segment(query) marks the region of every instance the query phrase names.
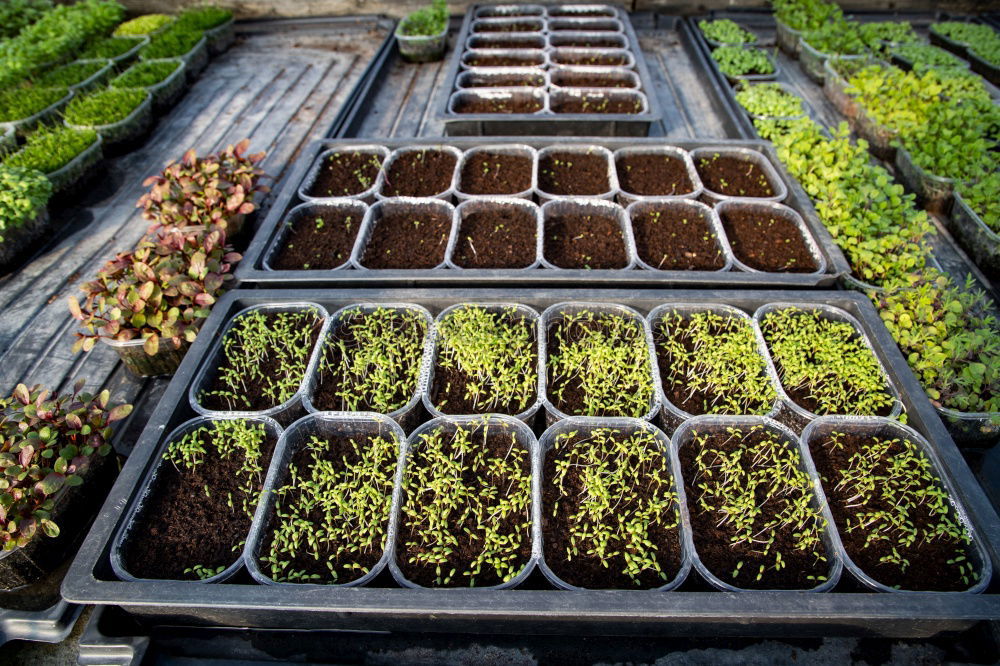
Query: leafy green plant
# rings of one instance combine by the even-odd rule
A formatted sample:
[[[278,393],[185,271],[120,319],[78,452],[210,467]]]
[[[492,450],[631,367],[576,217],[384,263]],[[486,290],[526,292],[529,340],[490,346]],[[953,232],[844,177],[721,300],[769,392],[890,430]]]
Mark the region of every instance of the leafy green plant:
[[[955,21],[945,21],[931,24],[930,30],[962,44],[973,46],[991,42],[1000,39],[995,31],[989,25]]]
[[[805,31],[816,29],[828,22],[842,17],[842,11],[836,3],[823,0],[772,0],[772,4],[776,17],[794,30]]]
[[[904,43],[893,48],[892,53],[912,63],[914,68],[920,70],[927,67],[955,67],[962,68],[966,67],[965,62],[953,54],[939,47],[917,43]]]
[[[957,190],[966,203],[994,233],[1000,234],[1000,204],[997,200],[996,194],[1000,189],[1000,172],[992,171],[976,180],[959,184]]]
[[[365,560],[378,560],[386,543],[397,456],[400,444],[393,436],[344,437],[345,441],[325,439],[313,435],[303,448],[303,454],[296,455],[288,469],[288,482],[274,490],[274,526],[270,534],[270,545],[259,561],[267,566],[270,578],[274,581],[312,583],[322,582],[341,583],[357,579],[371,571]],[[309,573],[304,565],[320,565],[326,568],[328,574]]]
[[[995,39],[989,42],[969,46],[969,52],[995,67],[1000,67],[1000,39]]]
[[[20,150],[3,158],[2,163],[7,166],[38,170],[45,174],[51,174],[64,166],[91,146],[97,139],[97,133],[93,130],[77,130],[62,126],[40,127],[40,128],[28,135],[26,142]]]
[[[449,18],[446,0],[433,0],[429,6],[416,10],[403,19],[398,29],[403,36],[435,36],[443,32],[447,27]]]
[[[180,61],[140,61],[130,67],[121,74],[110,81],[110,86],[116,88],[146,88],[154,86],[164,81],[180,67]]]
[[[735,46],[720,46],[712,51],[711,56],[723,73],[728,76],[735,77],[750,75],[762,75],[773,74],[775,70],[774,64],[766,52],[760,49]]]
[[[26,119],[46,109],[66,97],[68,91],[67,87],[55,88],[18,87],[0,91],[0,122],[11,122]]]
[[[232,11],[218,7],[212,6],[203,6],[199,7],[193,7],[185,10],[178,16],[177,23],[188,28],[205,31],[215,28],[225,23],[233,18]]]
[[[73,350],[91,350],[99,337],[122,341],[143,338],[146,354],[156,355],[162,338],[169,339],[177,349],[185,342],[192,342],[218,296],[223,293],[226,282],[232,279],[231,269],[242,257],[225,246],[225,231],[216,227],[191,230],[162,230],[143,239],[134,250],[119,254],[100,269],[95,279],[80,286],[85,295],[82,304],[70,295],[68,302],[71,314],[82,323],[85,333],[78,333]]]
[[[175,22],[175,17],[163,14],[147,14],[130,20],[120,24],[114,31],[114,36],[143,36],[151,34]]]
[[[150,43],[140,50],[140,58],[145,59],[160,59],[182,57],[189,53],[199,42],[203,37],[203,31],[178,22],[151,37]]]
[[[706,20],[699,21],[698,26],[706,38],[722,44],[751,44],[757,42],[757,37],[751,32],[743,28],[734,21],[727,19],[719,19],[710,21]]]
[[[564,312],[548,328],[547,392],[554,405],[570,415],[597,416],[624,416],[642,418],[650,409],[654,387],[646,338],[641,322],[624,315],[603,314],[585,310],[580,312]]]
[[[5,241],[11,232],[37,217],[49,201],[52,190],[51,184],[43,174],[37,171],[0,164],[0,242]]]
[[[120,37],[110,37],[99,39],[88,45],[78,58],[82,59],[113,59],[121,56],[137,46],[142,40],[138,37],[118,36]]]
[[[819,310],[803,310],[794,306],[767,313],[762,319],[761,328],[782,385],[796,402],[816,414],[847,414],[868,415],[888,413],[896,400],[887,388],[887,380],[875,355],[852,324],[848,322],[824,318]]]
[[[792,117],[804,115],[802,100],[797,96],[788,92],[777,83],[761,83],[753,85],[746,85],[735,94],[736,100],[751,114],[756,116],[777,117]]]
[[[871,50],[880,50],[884,41],[892,44],[900,44],[907,43],[920,44],[920,39],[908,21],[883,21],[862,23],[858,30],[863,41]]]
[[[107,88],[86,95],[74,97],[67,106],[64,113],[65,120],[72,125],[88,127],[96,127],[113,124],[124,120],[140,106],[147,98],[146,90],[135,89]]]
[[[107,65],[102,62],[75,62],[50,71],[34,80],[34,84],[40,88],[64,88],[81,83],[93,76]]]
[[[69,394],[56,394],[38,385],[30,388],[19,383],[9,397],[0,399],[0,522],[0,541],[5,552],[26,545],[40,529],[46,536],[57,537],[61,528],[52,518],[61,489],[84,484],[84,472],[95,460],[111,453],[112,424],[131,414],[132,405],[122,404],[109,408],[110,394],[107,389],[95,396],[82,391],[85,380],[79,380]]]
[[[859,24],[842,18],[829,21],[814,29],[804,32],[802,39],[810,46],[817,51],[824,54],[857,55],[863,54],[868,50],[861,33]]]
[[[0,39],[8,39],[16,37],[21,30],[40,19],[44,14],[52,9],[53,5],[52,0],[7,0],[0,4]]]

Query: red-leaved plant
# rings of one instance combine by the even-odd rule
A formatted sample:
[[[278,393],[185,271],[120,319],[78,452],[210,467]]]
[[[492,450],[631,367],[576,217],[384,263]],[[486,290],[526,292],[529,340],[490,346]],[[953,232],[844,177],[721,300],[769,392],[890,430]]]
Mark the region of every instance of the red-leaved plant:
[[[57,493],[65,487],[83,484],[82,473],[95,458],[110,453],[111,424],[128,416],[132,410],[132,405],[122,404],[109,409],[110,393],[106,390],[95,396],[82,392],[85,380],[80,380],[69,395],[56,395],[38,385],[30,389],[23,384],[18,384],[10,397],[0,399],[0,540],[5,551],[26,545],[40,531],[50,537],[58,536],[61,528],[51,519]]]
[[[185,342],[193,342],[201,325],[232,275],[232,267],[243,257],[225,246],[226,233],[221,227],[160,228],[143,239],[134,250],[119,254],[100,269],[95,279],[80,286],[85,295],[82,303],[70,295],[68,303],[72,316],[82,322],[85,333],[78,333],[73,350],[90,350],[100,337],[121,341],[143,338],[146,354],[157,354],[161,340],[169,339],[177,349]]]

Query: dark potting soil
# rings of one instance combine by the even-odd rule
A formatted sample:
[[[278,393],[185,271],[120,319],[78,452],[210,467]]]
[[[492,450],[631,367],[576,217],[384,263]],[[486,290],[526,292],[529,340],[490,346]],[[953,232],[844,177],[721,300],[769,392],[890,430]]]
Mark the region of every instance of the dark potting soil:
[[[344,152],[328,156],[319,171],[315,180],[306,193],[314,197],[334,197],[356,195],[366,191],[374,184],[382,165],[382,159],[379,155],[359,152],[349,153]]]
[[[550,215],[545,218],[543,251],[547,261],[560,268],[609,269],[624,269],[628,263],[624,236],[617,219],[609,214],[576,214]]]
[[[531,189],[532,161],[531,156],[491,152],[479,152],[474,159],[467,159],[460,173],[459,191],[466,194],[483,195],[509,195],[521,193]]]
[[[628,60],[624,54],[616,53],[604,53],[594,54],[593,52],[587,53],[561,53],[557,51],[552,54],[553,61],[557,64],[568,65],[588,65],[611,66],[622,66],[627,64]]]
[[[592,8],[588,8],[581,6],[570,8],[560,8],[556,7],[548,9],[548,16],[552,18],[560,17],[565,18],[607,17],[612,17],[615,15],[613,9]]]
[[[544,77],[540,75],[503,74],[488,76],[480,74],[470,77],[471,83],[466,85],[473,88],[492,87],[539,87],[544,85]]]
[[[617,29],[614,24],[607,22],[588,22],[584,24],[555,24],[554,27],[551,23],[549,27],[551,32],[615,32]]]
[[[633,154],[618,158],[615,165],[619,183],[623,191],[636,195],[649,196],[671,196],[691,193],[694,189],[683,160],[669,155],[645,154]]]
[[[482,385],[482,381],[470,376],[457,367],[447,368],[435,365],[434,378],[430,391],[432,403],[443,413],[460,415],[481,413],[483,409],[481,403],[477,405],[472,399],[466,398],[465,389],[470,380]],[[532,367],[536,367],[537,355],[534,351],[537,347],[533,322],[514,317],[508,316],[503,319],[505,324],[524,328],[529,332],[532,345]],[[511,402],[505,405],[499,405],[490,409],[492,413],[515,415],[524,409],[519,403]],[[533,404],[537,396],[533,393],[527,404]]]
[[[849,533],[846,529],[847,520],[859,510],[895,512],[895,506],[874,493],[875,499],[861,507],[851,507],[856,501],[849,487],[836,488],[841,479],[840,471],[851,467],[850,458],[871,440],[870,436],[845,432],[839,440],[844,446],[840,449],[834,449],[829,438],[814,438],[809,447],[845,549],[855,564],[870,577],[887,586],[910,590],[956,591],[968,589],[972,583],[962,582],[956,566],[947,562],[960,551],[971,561],[971,548],[963,544],[941,539],[926,543],[920,542],[909,548],[897,544],[897,551],[911,563],[903,572],[898,565],[878,560],[891,553],[892,543],[885,541],[876,541],[866,545],[867,533],[857,530]],[[931,514],[920,506],[910,512],[915,527],[922,528],[931,523]],[[889,451],[890,458],[906,451],[901,443],[896,443]],[[891,471],[884,461],[875,473],[889,475]]]
[[[723,155],[697,159],[696,167],[700,177],[706,187],[715,192],[729,196],[756,197],[768,197],[774,195],[774,190],[760,166],[745,159]]]
[[[412,555],[423,551],[419,548],[408,550],[405,544],[416,536],[401,515],[397,540],[396,560],[400,570],[409,581],[425,587],[469,587],[468,577],[457,574],[448,586],[435,585],[436,576],[435,565],[414,563],[408,561]],[[440,565],[443,572],[455,567],[459,572],[466,569],[482,550],[482,530],[478,529],[475,517],[471,516],[462,523],[454,525],[452,532],[459,541],[446,564]],[[486,437],[484,444],[492,457],[505,458],[511,446],[510,433],[494,432]],[[503,521],[494,522],[493,526],[503,534],[514,535],[521,529],[526,516],[509,514]],[[522,538],[513,569],[518,570],[528,563],[531,556],[531,538],[529,530]],[[484,566],[475,583],[475,587],[486,587],[502,584],[501,580],[490,566]],[[472,487],[479,483],[471,466],[467,466],[462,481]],[[530,456],[525,456],[522,461],[521,472],[530,472]],[[468,537],[466,529],[478,536],[474,541]],[[409,499],[404,494],[401,498],[401,506],[405,506]],[[483,442],[482,435],[475,433],[476,442]]]
[[[150,491],[143,509],[137,514],[135,528],[122,547],[123,562],[127,571],[134,576],[141,578],[179,580],[198,580],[194,573],[184,573],[184,569],[199,565],[212,569],[233,564],[239,557],[252,521],[241,509],[244,494],[240,487],[243,479],[239,472],[243,459],[234,454],[226,458],[214,454],[205,456],[203,462],[192,469],[180,471],[171,463],[161,460],[159,473]],[[276,443],[276,439],[268,438],[262,448],[260,468],[254,487],[258,492],[262,489],[268,465]],[[215,451],[208,442],[203,442],[209,451]],[[233,508],[228,505],[231,493]]]
[[[601,35],[587,36],[574,37],[564,36],[557,39],[559,47],[586,48],[624,48],[621,40],[615,36],[609,35],[605,36]]]
[[[219,411],[228,411],[234,409],[226,398],[215,393],[232,390],[222,379],[220,371],[229,366],[224,356],[220,365],[211,373],[207,388],[199,398],[199,402],[207,409]],[[242,394],[250,404],[248,411],[257,411],[269,409],[276,406],[271,398],[263,392],[264,386],[246,376]],[[273,355],[269,354],[262,359],[261,377],[270,377],[284,374],[279,362]],[[310,354],[314,347],[323,323],[318,317],[312,324],[311,331]],[[273,324],[279,313],[272,313],[264,315],[269,328]]]
[[[542,110],[544,105],[542,99],[528,95],[512,95],[498,98],[480,97],[465,97],[456,102],[454,107],[455,113],[492,113],[515,114],[529,114]]]
[[[320,550],[320,560],[315,559],[309,549],[303,547],[293,554],[285,553],[290,563],[287,571],[303,571],[306,575],[317,574],[321,577],[316,582],[335,582],[339,584],[349,583],[366,575],[365,570],[346,572],[338,567],[340,577],[334,581],[326,564],[327,560],[337,565],[336,545],[325,544]],[[361,457],[355,452],[350,436],[320,438],[330,444],[320,459],[331,462],[334,471],[342,473],[347,466],[357,464]],[[304,444],[294,454],[276,488],[280,488],[290,482],[289,470],[292,465],[307,478],[313,464],[312,452]],[[350,554],[348,562],[355,562],[370,571],[385,553],[382,547],[374,547],[369,551]],[[273,510],[266,520],[265,537],[258,553],[266,555],[271,552],[275,529],[279,526]],[[305,519],[316,525],[325,524],[325,511],[321,505],[316,505]],[[261,570],[267,574],[270,570],[270,565],[258,560]],[[292,502],[297,495],[285,495],[285,502]],[[365,437],[363,442],[354,437],[362,447],[372,438]]]
[[[396,207],[384,214],[374,227],[360,262],[367,268],[376,269],[398,268],[403,269],[422,269],[433,268],[444,261],[451,225],[451,216],[441,210],[409,205]]]
[[[467,65],[475,67],[523,67],[540,66],[544,64],[544,56],[527,53],[519,55],[513,55],[485,54],[474,55],[465,61]]]
[[[530,21],[510,23],[506,22],[493,22],[485,21],[475,24],[473,32],[477,33],[494,32],[537,32],[542,30],[539,23]]]
[[[821,583],[816,580],[808,580],[808,576],[828,576],[831,555],[820,546],[820,554],[827,556],[827,561],[817,561],[815,554],[795,549],[794,524],[768,534],[775,539],[771,554],[763,557],[753,548],[745,543],[731,544],[731,538],[737,533],[730,522],[719,526],[719,515],[713,512],[706,512],[697,505],[702,492],[698,487],[696,456],[698,452],[695,443],[687,443],[678,449],[696,551],[703,564],[719,579],[737,587],[749,589],[811,589]],[[768,437],[770,433],[756,431],[745,433],[741,439],[724,432],[711,433],[704,445],[730,454],[745,445],[755,445]],[[774,568],[774,552],[780,552],[786,566],[778,572]],[[769,497],[757,496],[754,503],[767,514]],[[760,581],[755,580],[762,564],[767,567]],[[734,578],[731,574],[740,560],[744,564]]]
[[[817,269],[817,265],[808,248],[799,228],[789,219],[746,208],[728,208],[720,216],[735,256],[747,266],[766,272],[811,273]]]
[[[550,153],[540,158],[538,169],[538,184],[540,189],[546,193],[558,195],[602,195],[610,190],[608,162],[603,155],[592,153]]]
[[[464,268],[525,268],[536,261],[536,240],[537,228],[535,216],[520,207],[496,205],[473,212],[463,214],[460,225],[458,239],[452,257],[453,263]]]
[[[317,206],[306,211],[291,222],[291,228],[285,237],[284,244],[270,263],[275,270],[320,270],[337,268],[349,260],[354,243],[361,225],[362,218],[356,213],[345,209]]]
[[[665,270],[719,270],[725,266],[725,260],[718,242],[707,220],[702,214],[683,206],[663,205],[651,210],[633,213],[631,221],[638,254],[642,261],[653,268]]]
[[[625,114],[637,114],[642,112],[642,103],[640,99],[624,98],[613,98],[599,94],[589,94],[568,96],[553,96],[550,103],[553,112],[558,113]]]
[[[581,498],[587,498],[583,470],[572,467],[566,476],[562,494],[552,480],[556,475],[556,457],[551,449],[546,455],[543,469],[542,510],[543,551],[546,564],[561,579],[569,584],[588,589],[649,589],[663,586],[675,577],[681,566],[680,532],[678,527],[666,529],[660,524],[650,530],[650,540],[656,548],[656,559],[666,575],[666,579],[661,578],[656,572],[647,570],[638,575],[638,584],[622,572],[626,567],[623,555],[617,555],[606,560],[588,556],[582,552],[573,559],[567,559],[567,548],[573,523],[570,517],[581,509]],[[635,481],[641,499],[649,502],[654,491],[638,477]],[[625,459],[609,461],[613,468],[631,462]],[[579,434],[568,441],[569,447],[584,438],[586,434]],[[553,507],[560,498],[558,509],[553,516]],[[621,510],[631,510],[634,506],[622,506]]]
[[[491,38],[487,32],[486,35],[476,38],[475,49],[538,49],[543,48],[538,44],[539,36],[521,37],[511,37],[507,39]]]
[[[405,153],[395,159],[387,172],[381,189],[384,196],[393,197],[400,196],[428,197],[443,193],[450,188],[457,161],[456,156],[449,152],[429,149]]]
[[[567,71],[552,74],[552,81],[554,85],[566,87],[595,88],[630,88],[634,87],[631,79],[598,74],[591,74],[584,72],[578,72]]]

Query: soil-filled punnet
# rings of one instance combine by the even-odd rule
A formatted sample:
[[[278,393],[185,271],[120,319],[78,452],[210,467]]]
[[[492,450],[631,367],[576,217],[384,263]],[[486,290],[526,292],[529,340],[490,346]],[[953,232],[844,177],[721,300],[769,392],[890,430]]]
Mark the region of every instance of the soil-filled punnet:
[[[803,469],[798,449],[778,434],[761,425],[692,429],[690,439],[680,445],[679,452],[695,549],[704,566],[720,581],[739,588],[760,589],[812,589],[826,581],[830,568],[827,551],[822,539],[826,523],[815,501],[810,477]]]
[[[452,223],[450,208],[408,204],[395,204],[381,208],[381,217],[376,220],[369,237],[360,262],[366,269],[424,269],[433,268],[444,262]]]
[[[603,92],[584,92],[579,94],[553,94],[550,103],[551,109],[555,113],[610,114],[638,114],[643,112],[643,103],[641,98],[635,95],[613,95]]]
[[[516,415],[528,409],[537,400],[537,339],[534,321],[512,306],[493,310],[469,304],[452,311],[436,324],[438,340],[433,384],[430,388],[431,402],[438,411],[448,414],[474,414],[495,413]]]
[[[654,204],[631,210],[631,223],[638,256],[646,265],[659,270],[721,270],[726,264],[726,259],[716,234],[709,222],[707,208],[703,210],[690,205]]]
[[[575,212],[562,212],[548,211],[545,216],[543,252],[546,260],[557,268],[574,269],[625,269],[629,264],[625,235],[618,217],[609,210],[580,210]]]
[[[526,206],[493,203],[472,209],[460,209],[462,214],[457,239],[452,256],[452,263],[463,268],[503,268],[516,269],[529,267],[536,262],[538,228],[536,215]]]
[[[546,193],[556,195],[589,196],[607,194],[611,189],[608,159],[602,154],[595,152],[584,153],[580,152],[551,152],[539,157],[538,180],[539,189]]]
[[[546,455],[543,471],[542,508],[543,551],[546,564],[563,581],[571,585],[591,589],[644,589],[661,587],[675,578],[681,566],[682,556],[678,499],[665,453],[651,430],[628,432],[623,429],[601,427],[565,432],[555,436],[553,446]]]
[[[333,153],[325,158],[311,186],[306,190],[306,194],[313,197],[337,197],[358,195],[370,189],[375,183],[383,161],[380,154],[361,151],[346,152],[347,151]]]
[[[743,208],[732,206],[720,212],[720,217],[734,254],[742,263],[752,268],[765,272],[810,273],[817,271],[818,265],[809,248],[798,225],[790,218],[750,207]]]
[[[509,424],[487,417],[478,422],[439,426],[417,436],[412,442],[402,480],[401,512],[396,549],[396,563],[409,582],[428,587],[485,587],[503,584],[515,578],[530,561],[532,549],[531,484],[530,451]]]
[[[190,580],[205,579],[223,572],[239,558],[263,487],[264,479],[276,441],[263,424],[246,419],[210,421],[170,442],[161,460],[158,473],[122,547],[122,562],[127,572],[136,578]]]
[[[385,174],[381,189],[381,194],[388,197],[403,196],[426,197],[441,194],[450,188],[458,157],[451,152],[431,149],[404,152],[394,159]]]
[[[616,161],[616,172],[621,189],[630,194],[646,196],[674,196],[687,194],[693,192],[694,188],[684,160],[674,155],[650,153],[652,154],[630,154],[619,156]]]
[[[511,195],[525,192],[532,188],[532,171],[533,161],[530,155],[490,151],[480,151],[466,159],[460,173],[459,191],[465,194],[482,195]]]
[[[774,188],[761,166],[754,161],[739,157],[716,153],[710,156],[698,159],[695,164],[700,177],[706,187],[714,192],[728,196],[741,197],[770,197],[775,195]]]
[[[543,98],[539,96],[513,94],[475,95],[469,94],[459,99],[454,107],[456,113],[490,113],[513,114],[531,114],[542,110],[544,106]]]
[[[613,52],[601,52],[601,50],[584,50],[578,51],[570,50],[564,51],[556,48],[551,55],[552,60],[555,64],[564,65],[605,66],[626,66],[629,62],[629,58],[625,53]]]
[[[288,224],[291,228],[284,237],[284,244],[269,263],[275,270],[324,270],[337,268],[348,262],[363,218],[356,209],[346,207],[314,206],[300,211]]]

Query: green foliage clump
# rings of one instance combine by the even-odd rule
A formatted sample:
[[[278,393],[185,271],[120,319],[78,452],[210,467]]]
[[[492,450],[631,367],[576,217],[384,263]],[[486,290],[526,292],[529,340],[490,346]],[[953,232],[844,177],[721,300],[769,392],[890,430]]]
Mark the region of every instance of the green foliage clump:
[[[761,83],[747,86],[736,92],[736,99],[749,113],[756,116],[773,117],[793,117],[805,115],[802,100],[797,96],[788,92],[777,83]]]
[[[114,36],[143,36],[151,34],[175,22],[175,17],[164,14],[148,14],[130,20],[120,24],[114,31]]]
[[[97,73],[107,65],[103,62],[75,62],[52,70],[45,74],[34,79],[34,84],[41,88],[64,88],[82,83]]]
[[[928,67],[951,67],[966,68],[964,61],[946,50],[935,46],[917,43],[907,43],[898,45],[893,49],[892,53],[909,62],[913,65],[914,69],[921,70]]]
[[[69,90],[65,87],[55,88],[18,87],[0,91],[0,122],[11,122],[26,119],[46,109],[67,96]]]
[[[884,41],[893,44],[913,43],[920,44],[920,39],[908,21],[884,21],[876,22],[862,23],[858,29],[862,40],[872,50],[880,50]]]
[[[973,46],[994,41],[998,39],[996,32],[989,25],[955,21],[946,21],[932,24],[930,30],[955,41],[969,46]]]
[[[997,192],[1000,192],[1000,172],[994,171],[983,176],[977,180],[959,184],[957,190],[968,205],[994,233],[1000,234],[1000,203],[997,199]]]
[[[180,14],[178,18],[178,23],[190,29],[206,31],[218,27],[233,18],[232,11],[218,7],[212,6],[204,6],[187,9]]]
[[[748,44],[755,43],[757,39],[756,35],[742,27],[734,21],[727,19],[719,19],[711,21],[703,20],[699,21],[698,25],[705,37],[721,44]]]
[[[753,48],[745,48],[737,46],[720,46],[712,51],[711,55],[721,71],[727,76],[734,77],[749,75],[766,75],[775,73],[774,64],[764,50]]]
[[[174,58],[183,56],[190,52],[199,42],[203,37],[204,31],[178,23],[172,25],[161,32],[153,35],[149,44],[140,49],[140,56],[143,60]]]
[[[45,175],[37,171],[0,164],[0,244],[4,241],[6,236],[14,229],[18,228],[36,217],[46,205],[51,197],[52,187]]]
[[[432,0],[430,6],[419,9],[411,13],[401,21],[398,30],[403,36],[437,36],[447,28],[449,18],[446,0]]]
[[[868,48],[860,30],[860,24],[842,18],[828,22],[815,29],[805,32],[802,37],[807,44],[820,53],[846,55],[860,55],[866,53]]]
[[[773,0],[772,4],[777,18],[794,30],[801,31],[815,30],[829,21],[842,18],[842,10],[836,3],[823,0]]]
[[[138,37],[119,36],[104,38],[91,42],[81,54],[79,59],[114,59],[128,52],[139,44],[142,40]]]
[[[45,174],[50,174],[63,167],[88,148],[97,140],[97,133],[93,130],[77,130],[62,126],[42,127],[28,135],[25,145],[18,151],[3,158],[2,163],[9,167],[18,167],[37,170]]]
[[[53,5],[52,0],[5,0],[0,6],[0,39],[9,39],[17,36],[21,30],[39,20],[44,14],[52,9]]]
[[[180,61],[141,61],[134,64],[110,82],[110,86],[116,88],[145,88],[154,86],[162,82],[175,72],[180,65]]]
[[[971,45],[969,47],[970,52],[994,67],[1000,67],[1000,39],[996,39],[989,42]]]
[[[767,313],[762,319],[761,328],[782,385],[789,394],[796,393],[811,404],[802,406],[819,415],[836,414],[871,415],[888,413],[896,400],[887,388],[887,380],[877,359],[853,325],[849,322],[827,319],[818,310],[803,310],[793,306]]]
[[[309,456],[299,464],[294,461],[289,465],[287,482],[273,491],[275,499],[269,549],[260,558],[272,580],[281,582],[346,584],[368,573],[371,567],[361,562],[368,560],[378,561],[385,546],[388,526],[399,442],[392,436],[351,437],[348,442],[325,440],[313,435],[303,449]],[[327,570],[326,576],[305,571],[304,565],[322,563]]]
[[[94,127],[112,124],[124,120],[143,103],[147,96],[146,90],[135,89],[107,88],[102,90],[72,99],[65,109],[64,116],[67,122],[73,125]]]

